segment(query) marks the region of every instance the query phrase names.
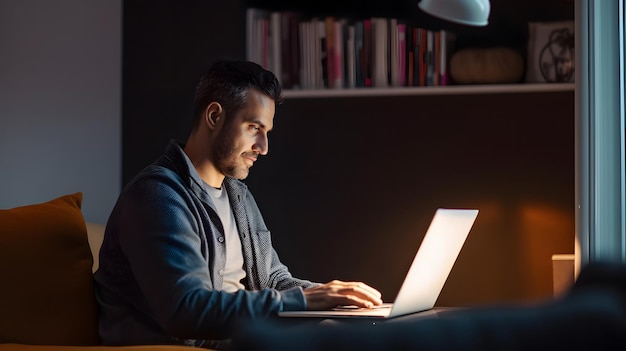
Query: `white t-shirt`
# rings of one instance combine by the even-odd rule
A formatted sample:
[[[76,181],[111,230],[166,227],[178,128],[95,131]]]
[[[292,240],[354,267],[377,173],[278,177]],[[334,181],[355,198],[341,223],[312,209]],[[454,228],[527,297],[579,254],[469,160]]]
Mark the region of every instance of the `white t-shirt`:
[[[216,207],[218,215],[223,225],[225,234],[226,256],[226,262],[223,274],[223,281],[222,290],[230,292],[234,292],[240,289],[245,289],[241,281],[246,274],[243,268],[244,261],[242,251],[240,238],[233,214],[231,209],[227,192],[224,189],[224,187],[217,189],[205,183],[205,185]]]

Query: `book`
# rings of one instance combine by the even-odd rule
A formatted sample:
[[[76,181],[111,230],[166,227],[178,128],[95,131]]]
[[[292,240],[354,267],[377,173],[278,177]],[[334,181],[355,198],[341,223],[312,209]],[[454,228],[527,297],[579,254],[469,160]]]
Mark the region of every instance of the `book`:
[[[270,12],[268,11],[256,8],[248,8],[246,11],[246,60],[254,62],[263,66],[264,62],[264,42],[267,34],[264,30],[262,22],[268,20]]]
[[[257,32],[259,36],[260,50],[259,48],[260,60],[259,64],[265,69],[270,70],[271,68],[269,64],[269,18],[259,18],[256,23],[257,25]]]
[[[419,86],[426,86],[427,56],[426,49],[427,43],[427,30],[423,28],[418,28],[417,31],[419,37],[418,42],[418,49],[419,51],[418,60],[419,74],[418,72],[419,80]]]
[[[328,50],[328,34],[325,21],[321,19],[313,19],[314,26],[318,27],[315,33],[314,45],[315,45],[316,57],[314,65],[315,74],[314,87],[318,89],[324,88],[328,88],[329,76],[328,66],[329,67],[328,59],[329,55]]]
[[[300,64],[299,45],[299,15],[295,12],[287,11],[282,13],[281,20],[281,41],[282,85],[286,88],[298,88],[300,84],[299,81],[299,68]]]
[[[439,59],[440,57],[439,64],[439,85],[445,86],[448,85],[447,63],[448,47],[448,35],[447,31],[443,30],[440,33],[440,54]]]
[[[373,85],[372,72],[372,45],[373,47],[372,38],[372,19],[363,19],[363,48],[361,58],[361,65],[363,78],[363,82],[365,87],[370,87]]]
[[[389,26],[389,81],[391,86],[399,86],[399,58],[398,37],[397,18],[391,18],[388,20]]]
[[[344,62],[345,56],[344,49],[345,41],[344,37],[346,33],[345,34],[344,28],[346,27],[346,23],[345,19],[339,19],[334,21],[334,48],[335,48],[333,60],[334,62],[334,67],[333,80],[329,83],[329,87],[338,89],[344,87],[345,75],[345,68]]]
[[[373,86],[378,87],[385,87],[389,86],[388,75],[388,53],[389,49],[388,28],[388,18],[372,18],[372,72]]]
[[[348,88],[354,88],[357,86],[356,71],[356,64],[358,60],[356,60],[356,39],[355,41],[356,33],[355,35],[356,30],[355,25],[351,23],[347,28],[348,33],[346,43],[346,67],[347,79],[346,83]]]
[[[325,32],[326,38],[325,42],[326,52],[326,73],[325,88],[334,87],[335,80],[337,79],[336,74],[336,42],[336,36],[335,19],[329,16],[325,18]]]
[[[408,26],[406,32],[406,39],[407,45],[406,49],[407,55],[406,62],[407,60],[406,86],[414,86],[414,37],[413,33],[415,28]]]
[[[426,75],[425,84],[427,86],[433,86],[434,84],[434,51],[434,32],[431,30],[426,30],[426,45],[425,68]]]
[[[433,70],[433,83],[432,85],[436,86],[440,85],[439,79],[440,75],[440,57],[441,53],[440,40],[440,31],[434,31],[433,48],[433,64],[432,62]]]
[[[398,61],[399,69],[398,76],[399,74],[398,80],[399,78],[398,86],[406,86],[406,79],[407,59],[406,48],[407,44],[406,39],[406,24],[400,22],[397,27],[398,35]]]
[[[362,63],[363,41],[364,41],[363,32],[363,20],[359,20],[354,23],[355,39],[354,37],[355,55],[354,59],[355,63],[355,71],[356,87],[365,87],[364,79]]]
[[[281,29],[282,23],[281,16],[282,16],[281,12],[274,11],[270,13],[268,35],[269,39],[268,62],[269,70],[273,72],[279,82],[283,83],[282,74],[282,51],[281,46],[282,42]]]
[[[311,89],[313,86],[311,75],[312,57],[314,53],[311,46],[311,23],[305,21],[299,23],[299,36],[300,38],[299,43],[299,47],[300,57],[302,57],[302,61],[300,67],[299,73],[300,79],[299,79],[301,84],[304,89]]]

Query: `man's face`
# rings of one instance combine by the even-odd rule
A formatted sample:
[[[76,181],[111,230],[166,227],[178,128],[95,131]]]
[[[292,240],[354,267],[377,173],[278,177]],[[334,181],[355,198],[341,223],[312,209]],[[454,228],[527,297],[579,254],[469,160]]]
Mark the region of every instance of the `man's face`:
[[[275,111],[275,102],[269,97],[251,88],[248,92],[246,105],[234,115],[229,115],[222,126],[216,139],[214,158],[217,169],[224,175],[238,179],[245,179],[249,173],[249,169],[257,159],[259,155],[266,155],[268,151],[268,133],[273,127],[273,122]]]

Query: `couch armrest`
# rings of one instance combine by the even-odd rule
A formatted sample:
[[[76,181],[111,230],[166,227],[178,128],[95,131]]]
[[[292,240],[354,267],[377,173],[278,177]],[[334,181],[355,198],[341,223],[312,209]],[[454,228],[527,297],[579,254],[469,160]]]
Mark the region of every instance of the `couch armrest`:
[[[90,222],[86,222],[87,233],[88,237],[89,245],[92,253],[93,261],[92,272],[94,272],[98,269],[99,263],[99,253],[104,237],[105,225]]]

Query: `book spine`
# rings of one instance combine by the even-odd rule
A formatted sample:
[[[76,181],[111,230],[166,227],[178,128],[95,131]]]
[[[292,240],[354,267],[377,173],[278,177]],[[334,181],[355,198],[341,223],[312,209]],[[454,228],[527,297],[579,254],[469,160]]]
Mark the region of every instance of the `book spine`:
[[[281,20],[281,12],[273,12],[270,14],[269,39],[269,63],[270,71],[272,71],[278,80],[281,84],[283,83],[282,72],[283,67],[282,62],[281,41],[282,43],[281,28],[282,25]]]
[[[388,78],[388,55],[389,51],[388,42],[388,22],[386,18],[374,18],[372,28],[373,36],[373,63],[372,67],[373,71],[373,83],[375,87],[386,87],[389,85]]]
[[[363,21],[360,20],[355,22],[354,26],[355,30],[355,58],[354,56],[355,64],[355,71],[356,87],[365,87],[363,76],[362,58],[363,46]]]
[[[398,55],[399,51],[398,44],[398,26],[397,19],[391,18],[389,21],[389,63],[388,61],[389,69],[389,81],[392,86],[396,87],[400,85],[399,76],[399,59]]]
[[[333,24],[333,38],[334,42],[333,63],[333,77],[332,84],[330,84],[330,88],[343,88],[344,76],[344,55],[343,48],[344,42],[343,25],[342,21],[335,20]]]
[[[293,38],[297,39],[298,33],[297,20],[294,21],[296,14],[292,12],[283,12],[281,18],[280,36],[281,38],[281,64],[282,84],[284,88],[293,88],[297,87],[297,64],[294,60],[294,51],[296,60],[298,59],[298,41]]]
[[[433,86],[437,86],[441,85],[439,80],[441,71],[440,66],[440,57],[441,53],[440,38],[440,34],[439,30],[434,32],[433,53]]]
[[[334,83],[336,79],[336,44],[335,21],[333,17],[325,17],[326,45],[326,67],[327,77],[325,87],[329,88],[334,86]]]
[[[318,37],[315,41],[317,45],[318,59],[316,60],[317,64],[318,72],[316,81],[315,88],[328,88],[329,76],[329,63],[328,40],[329,42],[328,34],[325,22],[322,20],[315,20],[314,22],[317,26],[317,33]]]
[[[269,63],[269,20],[266,18],[260,18],[259,23],[261,30],[259,31],[261,39],[260,41],[261,43],[261,62],[259,63],[264,69],[270,70]]]
[[[434,85],[433,76],[434,78],[434,57],[433,53],[434,47],[434,34],[432,30],[427,30],[426,54],[426,84],[424,85],[430,86]]]
[[[298,24],[299,30],[299,38],[300,38],[298,47],[299,51],[299,56],[303,58],[299,69],[299,79],[301,86],[305,89],[309,88],[309,83],[307,78],[306,67],[308,67],[309,63],[308,61],[310,56],[308,54],[307,46],[307,42],[306,38],[308,33],[308,22],[301,22]]]
[[[362,57],[362,67],[364,86],[366,87],[370,87],[373,85],[372,76],[372,45],[373,47],[372,38],[372,19],[366,19],[363,21],[364,29],[364,35]]]
[[[448,49],[448,36],[446,31],[442,29],[440,36],[440,80],[439,78],[440,85],[444,86],[448,85],[447,61]]]
[[[356,88],[356,66],[357,60],[356,60],[355,29],[355,25],[348,25],[348,33],[346,43],[346,59],[347,83],[347,87],[352,88]]]
[[[426,48],[427,34],[426,30],[422,28],[418,28],[419,38],[418,44],[419,46],[419,58],[418,56],[419,64],[419,86],[426,86],[426,77],[427,57]]]
[[[399,73],[398,71],[399,86],[406,86],[406,57],[407,59],[406,52],[406,25],[402,23],[398,25],[398,57]]]

